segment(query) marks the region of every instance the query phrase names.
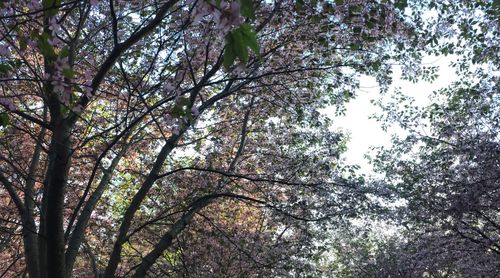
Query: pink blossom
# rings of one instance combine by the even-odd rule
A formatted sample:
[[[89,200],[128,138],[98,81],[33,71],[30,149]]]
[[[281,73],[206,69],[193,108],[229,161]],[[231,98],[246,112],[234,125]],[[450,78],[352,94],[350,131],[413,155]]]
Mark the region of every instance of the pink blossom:
[[[50,18],[49,22],[49,26],[48,28],[54,33],[58,33],[61,29],[61,28],[55,17],[51,17],[53,18]]]
[[[0,56],[10,56],[10,50],[8,46],[4,44],[0,44]]]
[[[214,22],[216,23],[217,28],[221,30],[225,33],[229,31],[234,27],[239,25],[243,22],[243,18],[240,13],[240,4],[237,2],[228,3],[222,0],[221,7],[222,13],[218,11],[213,13],[214,18]]]
[[[49,39],[47,40],[50,45],[54,47],[61,47],[63,43],[58,37],[55,36],[51,39]]]
[[[30,11],[33,12],[39,11],[41,8],[40,1],[36,0],[32,0],[28,2],[27,6]]]
[[[17,110],[14,104],[10,99],[4,98],[0,98],[0,105],[4,106],[7,110],[12,111],[13,111]]]
[[[83,107],[79,104],[77,105],[76,106],[72,108],[72,111],[76,113],[81,113],[81,112],[83,109]]]
[[[46,71],[43,75],[43,80],[46,80],[44,81],[49,80],[51,79],[51,75],[47,72]]]
[[[245,72],[246,68],[245,65],[241,64],[240,64],[234,69],[234,73],[238,76],[240,76]]]
[[[27,44],[28,48],[32,49],[36,49],[37,47],[37,43],[36,41],[29,38],[27,40]]]
[[[173,119],[171,115],[167,113],[164,115],[165,122],[168,124],[166,125],[169,125],[173,123]]]
[[[0,9],[0,15],[9,16],[14,15],[15,12],[12,6],[12,3],[8,1],[4,1],[3,3],[3,7],[4,8]]]
[[[86,97],[91,98],[92,96],[92,72],[89,70],[88,70],[84,72],[83,81],[83,87],[84,93]]]
[[[197,106],[193,106],[191,109],[191,113],[196,117],[198,117],[200,113],[198,108]]]
[[[180,82],[184,79],[185,72],[183,71],[179,71],[176,73],[175,80],[175,81]]]
[[[175,91],[176,87],[177,86],[175,86],[171,83],[166,83],[164,86],[164,92],[167,93]]]
[[[58,93],[64,91],[64,84],[61,82],[57,80],[53,80],[52,82],[51,80],[51,84],[53,87],[54,92]]]
[[[87,98],[91,98],[92,96],[92,87],[88,86],[85,86],[84,89],[84,93]]]
[[[67,85],[63,82],[59,80],[54,80],[50,83],[53,87],[53,91],[58,95],[60,102],[68,106],[70,101],[70,94],[66,89]]]
[[[67,57],[63,58],[58,57],[56,61],[54,62],[54,66],[57,71],[61,71],[69,68],[68,58]]]
[[[130,94],[127,92],[123,92],[118,95],[118,96],[120,99],[127,100],[129,98]]]
[[[180,126],[176,125],[174,126],[173,126],[172,130],[172,134],[177,135],[179,135],[180,131],[179,127]]]
[[[240,12],[240,6],[239,2],[235,2],[237,1],[233,2],[232,2],[229,7],[229,11],[231,15],[235,15],[239,16]]]
[[[203,18],[204,17],[211,14],[220,13],[219,11],[215,9],[215,6],[205,1],[201,0],[199,1],[198,1],[193,13],[194,16],[193,23],[200,23]]]
[[[84,78],[86,82],[85,84],[87,84],[87,82],[90,86],[92,79],[92,72],[90,70],[86,70],[88,71],[85,71],[84,76]]]

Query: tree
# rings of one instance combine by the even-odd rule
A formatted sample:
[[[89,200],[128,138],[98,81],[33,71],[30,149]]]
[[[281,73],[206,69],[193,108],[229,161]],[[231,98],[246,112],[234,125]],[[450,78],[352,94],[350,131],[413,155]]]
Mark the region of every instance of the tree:
[[[386,114],[382,119],[387,123],[395,123],[408,132],[408,137],[395,139],[393,148],[379,151],[374,163],[385,176],[386,187],[383,194],[393,194],[394,198],[408,203],[394,215],[410,230],[403,246],[413,246],[405,257],[414,262],[417,273],[430,273],[435,276],[454,274],[463,276],[490,275],[497,273],[498,265],[500,225],[498,220],[499,168],[498,112],[498,68],[496,64],[497,57],[489,52],[497,46],[490,38],[498,34],[498,14],[495,10],[496,4],[486,1],[479,1],[475,3],[461,3],[453,5],[431,3],[439,15],[429,24],[445,34],[445,38],[454,38],[452,42],[439,39],[439,34],[434,35],[435,40],[428,49],[429,53],[459,54],[457,61],[452,64],[460,78],[447,88],[434,92],[432,105],[425,108],[418,108],[413,105],[411,98],[398,93],[394,103],[383,106]],[[422,74],[430,80],[434,78],[432,71],[422,70]],[[430,259],[421,262],[422,256]]]
[[[330,242],[333,261],[325,265],[334,275],[345,277],[495,277],[499,275],[499,209],[498,204],[500,185],[499,136],[498,54],[498,44],[495,39],[498,35],[498,4],[493,1],[424,1],[409,3],[412,20],[418,27],[416,39],[409,49],[399,48],[401,56],[442,55],[454,54],[455,60],[452,65],[459,77],[458,81],[432,94],[432,104],[427,107],[419,107],[414,104],[412,96],[396,90],[393,102],[380,104],[384,112],[380,119],[384,125],[397,125],[407,135],[394,137],[392,148],[380,148],[372,162],[383,178],[370,180],[376,203],[381,204],[386,210],[376,210],[365,216],[370,218],[370,222],[381,221],[392,226],[395,236],[381,237],[379,230],[368,225],[361,227],[350,225]],[[404,77],[412,81],[425,80],[432,81],[436,76],[436,68],[416,64],[404,70]]]
[[[392,181],[390,187],[395,196],[408,202],[407,207],[400,213],[403,223],[419,231],[417,239],[426,241],[425,248],[419,245],[418,252],[433,252],[438,249],[440,253],[450,255],[440,257],[446,260],[466,276],[469,271],[488,273],[494,273],[498,268],[499,244],[498,239],[500,234],[498,214],[498,202],[500,186],[499,166],[500,148],[498,134],[499,127],[498,114],[500,110],[496,88],[497,78],[479,68],[473,76],[478,79],[469,80],[464,78],[451,86],[436,93],[436,102],[425,109],[418,110],[390,111],[389,117],[407,127],[410,133],[408,137],[397,141],[393,149],[380,152],[376,162],[384,172],[388,181]],[[457,250],[451,246],[468,246],[454,254],[450,250]],[[483,258],[489,263],[478,265],[477,261]],[[460,261],[468,261],[468,263],[456,263],[456,257],[460,257]],[[439,264],[437,257],[435,263]]]
[[[372,192],[376,201],[383,207],[376,207],[363,215],[363,221],[356,221],[334,232],[329,242],[329,259],[320,265],[335,277],[493,277],[499,276],[500,264],[498,203],[500,186],[500,145],[498,134],[499,126],[498,115],[500,111],[497,89],[498,77],[483,68],[477,68],[474,74],[470,73],[446,88],[433,93],[433,103],[427,107],[419,107],[412,104],[413,99],[399,92],[394,102],[384,105],[385,114],[382,119],[388,124],[396,124],[405,129],[408,135],[394,138],[392,148],[380,148],[376,156],[372,161],[383,178],[369,181],[371,188],[366,188],[367,192]]]
[[[148,272],[157,275],[180,275],[189,265],[197,276],[208,272],[214,275],[298,275],[307,269],[307,257],[315,253],[313,230],[321,229],[320,220],[336,220],[356,214],[365,204],[359,180],[350,179],[338,157],[342,147],[342,135],[328,131],[328,121],[316,111],[328,105],[340,105],[352,96],[356,72],[376,74],[382,83],[391,55],[384,52],[393,41],[404,45],[413,28],[403,20],[404,5],[373,1],[296,1],[259,2],[249,1],[76,1],[44,0],[40,1],[2,1],[0,34],[1,114],[0,182],[2,186],[2,241],[10,243],[1,250],[6,263],[2,271],[11,276],[27,274],[31,277],[70,277],[75,270],[79,275],[144,277]],[[221,257],[209,259],[199,248],[223,249]],[[23,252],[15,252],[16,246],[23,246]],[[231,220],[241,214],[241,221]]]

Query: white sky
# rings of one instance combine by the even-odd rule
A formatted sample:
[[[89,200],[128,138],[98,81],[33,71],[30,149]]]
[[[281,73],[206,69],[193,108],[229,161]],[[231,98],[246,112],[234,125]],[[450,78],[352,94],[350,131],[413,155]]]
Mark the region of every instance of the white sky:
[[[346,104],[346,111],[345,116],[335,116],[335,108],[327,109],[323,111],[333,119],[333,129],[341,129],[350,133],[350,139],[347,145],[348,149],[343,157],[348,164],[359,164],[361,173],[372,174],[372,169],[364,155],[368,153],[371,146],[389,146],[391,134],[399,132],[396,128],[389,129],[387,133],[382,130],[380,123],[373,119],[369,119],[370,115],[380,114],[381,110],[369,101],[373,100],[377,100],[381,98],[377,84],[374,78],[370,77],[363,77],[361,80],[361,88],[357,93],[357,97]],[[406,81],[400,79],[401,71],[398,66],[394,66],[393,83],[388,93],[390,95],[395,88],[400,87],[402,92],[415,98],[415,104],[423,106],[430,104],[429,96],[432,91],[445,87],[457,78],[453,69],[448,66],[453,57],[425,57],[423,63],[428,66],[432,65],[440,67],[439,73],[439,77],[432,83],[421,81],[417,83]]]

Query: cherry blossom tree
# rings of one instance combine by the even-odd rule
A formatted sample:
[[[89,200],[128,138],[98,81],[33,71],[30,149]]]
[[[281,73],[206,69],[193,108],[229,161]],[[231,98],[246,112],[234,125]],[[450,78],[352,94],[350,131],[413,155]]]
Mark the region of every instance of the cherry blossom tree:
[[[410,2],[411,16],[417,27],[418,36],[412,49],[399,48],[401,55],[408,57],[427,54],[436,55],[454,54],[451,66],[459,77],[458,81],[432,94],[432,104],[426,107],[418,107],[410,94],[396,90],[390,103],[379,103],[384,112],[380,119],[385,126],[394,125],[403,130],[394,140],[392,148],[380,148],[372,162],[383,178],[370,180],[373,199],[382,206],[363,216],[366,225],[352,224],[334,233],[330,243],[331,260],[321,264],[332,276],[347,277],[495,277],[499,275],[499,231],[498,205],[500,185],[499,172],[499,137],[498,52],[498,5],[491,1],[429,1],[424,3]],[[404,77],[412,81],[424,80],[431,81],[436,77],[436,68],[417,64],[403,70]],[[393,234],[389,235],[380,231],[380,223],[384,223]],[[420,43],[422,51],[415,51]]]
[[[414,25],[404,21],[404,3],[394,4],[386,1],[200,1],[164,1],[28,0],[0,2],[0,53],[1,90],[0,95],[0,176],[2,208],[2,272],[8,276],[50,277],[179,276],[290,276],[308,272],[308,259],[318,253],[315,239],[328,223],[356,215],[367,204],[360,180],[352,177],[338,157],[343,150],[343,136],[329,130],[329,121],[317,111],[329,105],[342,106],[357,85],[356,73],[374,74],[386,86],[389,63],[396,59],[388,50],[393,44],[405,45],[411,42]],[[210,256],[210,250],[217,250],[218,256]]]
[[[435,96],[435,103],[424,109],[391,109],[387,106],[389,119],[395,120],[408,129],[410,133],[407,137],[397,141],[393,149],[381,151],[375,162],[385,173],[391,191],[395,198],[400,198],[408,204],[396,213],[404,225],[418,234],[410,237],[416,239],[415,256],[425,257],[425,252],[429,252],[428,256],[435,262],[420,264],[421,271],[431,271],[433,264],[439,266],[433,270],[439,273],[441,267],[448,267],[465,276],[473,274],[469,271],[487,274],[495,273],[498,268],[499,244],[498,240],[500,233],[498,217],[499,179],[499,129],[498,114],[500,110],[497,91],[498,77],[490,75],[491,71],[480,68],[473,74],[478,80],[469,80],[465,77],[448,88],[438,91]],[[398,100],[399,103],[408,103],[408,100]]]
[[[427,107],[414,106],[412,97],[398,93],[394,101],[383,106],[385,113],[383,120],[389,123],[400,125],[407,132],[407,136],[395,137],[393,148],[380,148],[372,162],[379,172],[384,175],[383,179],[369,181],[371,188],[364,188],[375,196],[381,207],[372,208],[363,215],[361,225],[355,221],[333,232],[332,238],[328,240],[330,259],[318,265],[333,277],[494,277],[499,275],[500,264],[498,204],[500,186],[499,117],[500,110],[497,90],[498,78],[491,69],[479,68],[451,85],[434,93],[432,104]]]
[[[381,106],[386,111],[382,120],[389,124],[395,123],[408,132],[408,137],[395,139],[393,148],[380,151],[374,162],[386,176],[384,181],[387,185],[381,193],[399,200],[405,205],[394,212],[395,217],[409,230],[406,240],[400,244],[399,250],[407,250],[406,262],[399,265],[414,265],[415,273],[429,273],[435,276],[457,275],[466,276],[498,276],[499,236],[498,206],[499,182],[499,136],[498,55],[490,51],[498,48],[498,44],[493,38],[498,35],[498,15],[495,11],[495,4],[488,1],[479,1],[475,3],[459,2],[452,5],[432,2],[430,6],[437,15],[430,19],[425,33],[432,34],[427,51],[434,54],[456,54],[458,58],[452,64],[460,79],[449,86],[434,93],[431,106],[419,108],[412,103],[412,98],[398,93],[393,103]],[[423,69],[419,72],[430,81],[434,78],[433,69]]]

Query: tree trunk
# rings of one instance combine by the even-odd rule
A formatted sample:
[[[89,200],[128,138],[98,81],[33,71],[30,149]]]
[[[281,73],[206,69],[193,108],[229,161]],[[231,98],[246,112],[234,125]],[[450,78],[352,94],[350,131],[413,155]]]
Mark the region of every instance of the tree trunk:
[[[45,225],[46,249],[47,277],[54,278],[65,278],[65,245],[63,224],[64,218],[63,212],[64,210],[64,198],[70,164],[71,150],[71,143],[70,139],[71,127],[67,125],[65,121],[63,120],[55,127],[49,151],[49,166],[47,170],[46,197]]]
[[[36,225],[33,217],[33,213],[35,205],[34,200],[34,188],[36,181],[37,172],[39,168],[40,160],[42,149],[42,143],[46,133],[46,129],[42,128],[38,136],[34,150],[32,159],[30,164],[29,171],[26,181],[26,186],[24,192],[24,199],[25,209],[22,216],[23,226],[23,240],[27,271],[30,278],[39,278],[41,270],[40,268],[39,257],[38,238]],[[47,112],[44,108],[44,121],[46,118]]]

